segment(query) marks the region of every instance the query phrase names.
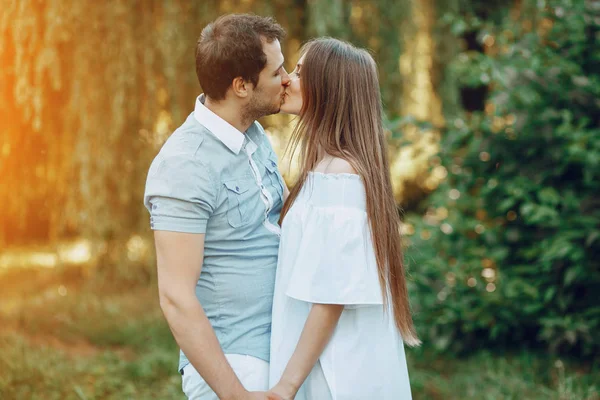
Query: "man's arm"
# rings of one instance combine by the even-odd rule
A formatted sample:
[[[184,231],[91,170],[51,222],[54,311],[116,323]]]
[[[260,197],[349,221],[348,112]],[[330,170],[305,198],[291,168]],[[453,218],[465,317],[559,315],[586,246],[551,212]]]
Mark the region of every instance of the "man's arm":
[[[313,304],[297,345],[294,352],[287,365],[278,383],[270,391],[280,396],[284,399],[293,399],[300,387],[307,377],[319,358],[330,339],[336,327],[345,305],[329,304]]]
[[[226,359],[216,336],[204,311],[195,294],[196,283],[200,275],[203,261],[205,235],[162,231],[155,231],[155,240],[157,256],[158,282],[160,305],[176,341],[194,367],[220,399],[267,399],[265,394],[247,392],[244,388]]]

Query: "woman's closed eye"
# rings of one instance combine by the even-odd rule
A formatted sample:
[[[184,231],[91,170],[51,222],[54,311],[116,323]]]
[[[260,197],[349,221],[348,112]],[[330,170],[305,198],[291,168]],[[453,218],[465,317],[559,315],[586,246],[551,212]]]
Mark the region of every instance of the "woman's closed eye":
[[[300,74],[301,66],[299,63],[294,70],[293,73],[295,75],[298,77],[300,77]]]

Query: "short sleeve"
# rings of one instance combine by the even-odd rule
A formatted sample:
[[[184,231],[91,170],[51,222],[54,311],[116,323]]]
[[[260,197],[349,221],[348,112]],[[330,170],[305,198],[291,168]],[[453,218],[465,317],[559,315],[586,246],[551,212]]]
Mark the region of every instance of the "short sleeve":
[[[310,207],[304,215],[292,222],[289,228],[285,245],[298,246],[294,259],[289,261],[292,268],[286,295],[305,302],[331,304],[357,305],[368,305],[383,304],[377,266],[366,212],[357,209],[340,207]]]
[[[216,207],[217,189],[209,169],[201,163],[188,155],[171,156],[163,158],[159,155],[154,161],[150,169],[147,180],[144,198],[144,204],[151,214],[151,229],[188,233],[205,233],[208,219]]]

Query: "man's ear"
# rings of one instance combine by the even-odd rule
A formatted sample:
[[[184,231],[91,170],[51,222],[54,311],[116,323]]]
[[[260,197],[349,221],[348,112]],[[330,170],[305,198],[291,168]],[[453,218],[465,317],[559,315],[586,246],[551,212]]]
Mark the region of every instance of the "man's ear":
[[[250,94],[251,86],[252,86],[250,82],[244,81],[245,80],[241,77],[236,77],[232,82],[232,90],[235,96],[236,96],[240,98],[245,98],[249,96]]]

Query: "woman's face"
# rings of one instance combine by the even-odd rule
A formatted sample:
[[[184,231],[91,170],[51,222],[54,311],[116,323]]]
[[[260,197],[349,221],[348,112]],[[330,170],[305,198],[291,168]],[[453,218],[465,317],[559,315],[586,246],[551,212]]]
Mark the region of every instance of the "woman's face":
[[[290,83],[287,87],[284,96],[284,100],[280,110],[281,112],[294,115],[298,115],[302,107],[303,102],[302,97],[300,81],[301,76],[302,64],[304,59],[304,55],[298,62],[293,72],[289,75],[290,79]]]

